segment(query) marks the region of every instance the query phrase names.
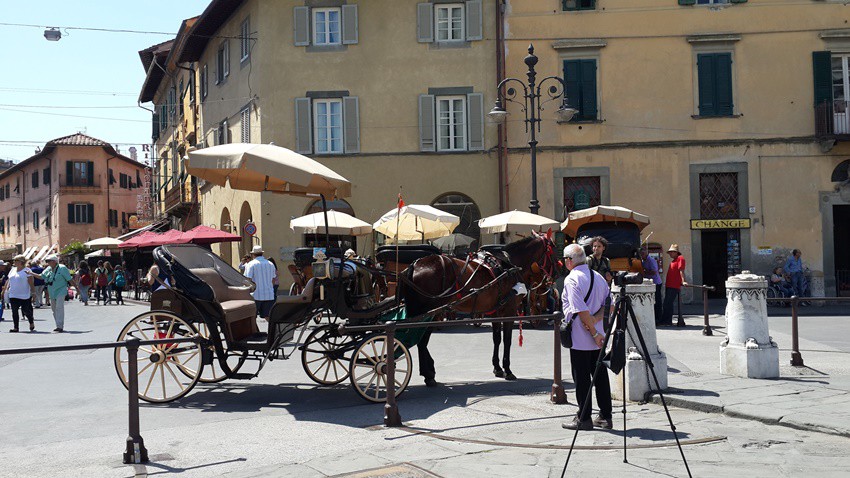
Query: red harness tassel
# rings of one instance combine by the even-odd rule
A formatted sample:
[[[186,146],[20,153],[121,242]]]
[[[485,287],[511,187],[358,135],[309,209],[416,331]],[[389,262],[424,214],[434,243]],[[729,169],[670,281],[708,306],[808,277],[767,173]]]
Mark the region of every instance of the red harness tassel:
[[[523,347],[523,336],[522,321],[519,321],[519,334],[518,343],[519,347]],[[525,314],[521,313],[520,315],[521,317]]]

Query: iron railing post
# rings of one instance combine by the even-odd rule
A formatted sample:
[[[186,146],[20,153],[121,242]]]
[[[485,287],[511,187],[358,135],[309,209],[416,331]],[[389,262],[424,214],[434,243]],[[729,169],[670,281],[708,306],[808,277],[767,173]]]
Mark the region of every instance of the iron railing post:
[[[556,313],[553,323],[554,335],[554,363],[553,382],[550,396],[550,400],[556,404],[567,404],[568,402],[563,385],[562,378],[562,359],[560,337],[560,327],[563,317],[563,313]]]
[[[129,434],[126,440],[126,449],[123,456],[123,462],[126,464],[135,464],[148,462],[148,453],[144,445],[144,441],[140,434],[139,425],[138,370],[138,353],[140,341],[138,338],[131,338],[126,340],[126,346],[128,358],[128,386],[129,408]]]
[[[703,286],[702,289],[703,294],[704,312],[704,328],[702,334],[706,336],[713,336],[713,332],[710,325],[709,320],[708,295],[709,289],[713,290],[713,287],[707,286]]]
[[[798,316],[798,311],[799,297],[795,295],[791,297],[792,317],[792,353],[790,362],[792,366],[805,366],[799,349]]]
[[[387,388],[387,396],[385,406],[384,424],[388,427],[401,427],[402,423],[396,399],[395,376],[395,338],[396,324],[390,321],[386,326],[387,355],[386,356],[386,374],[385,376]]]

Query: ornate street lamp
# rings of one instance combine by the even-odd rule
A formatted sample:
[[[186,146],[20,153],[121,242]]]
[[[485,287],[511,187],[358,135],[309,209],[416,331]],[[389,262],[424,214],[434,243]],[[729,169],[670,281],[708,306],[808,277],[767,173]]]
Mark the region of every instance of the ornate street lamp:
[[[537,197],[536,158],[537,146],[536,133],[540,131],[541,115],[544,103],[562,98],[562,102],[556,113],[559,121],[565,122],[570,121],[577,111],[569,106],[565,94],[565,83],[560,77],[554,76],[546,77],[537,84],[535,67],[538,62],[538,58],[534,53],[534,46],[530,45],[524,61],[528,68],[527,75],[528,79],[527,84],[518,78],[507,78],[500,82],[497,88],[497,99],[494,107],[488,115],[495,123],[503,124],[509,114],[503,106],[503,100],[518,103],[525,116],[524,122],[527,134],[530,130],[530,138],[528,142],[531,152],[531,198],[529,207],[531,214],[538,214],[539,204]],[[518,83],[522,89],[522,102],[513,100],[518,97],[516,88],[509,87],[505,89],[506,85],[513,82]],[[548,97],[545,101],[541,101],[543,84],[552,83],[545,91]]]

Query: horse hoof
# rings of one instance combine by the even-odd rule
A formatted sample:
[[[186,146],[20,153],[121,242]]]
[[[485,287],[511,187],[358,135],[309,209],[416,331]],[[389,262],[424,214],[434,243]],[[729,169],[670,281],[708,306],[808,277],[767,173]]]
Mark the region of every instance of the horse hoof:
[[[493,372],[496,377],[501,378],[505,377],[505,375],[504,371],[500,368],[495,368]]]
[[[508,371],[505,376],[505,379],[510,381],[517,380],[517,378],[512,372]]]

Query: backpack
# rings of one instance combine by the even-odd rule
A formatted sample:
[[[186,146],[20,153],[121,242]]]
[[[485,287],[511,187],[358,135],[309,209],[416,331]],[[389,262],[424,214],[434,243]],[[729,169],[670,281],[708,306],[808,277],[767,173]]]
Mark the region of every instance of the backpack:
[[[106,273],[103,269],[99,269],[95,271],[98,277],[97,281],[97,285],[100,287],[105,287],[107,284],[107,277]]]
[[[117,287],[121,287],[123,288],[126,284],[126,280],[124,275],[123,272],[116,272],[114,282]]]
[[[91,275],[88,273],[82,273],[80,277],[80,281],[81,285],[86,286],[90,286],[92,283]]]

